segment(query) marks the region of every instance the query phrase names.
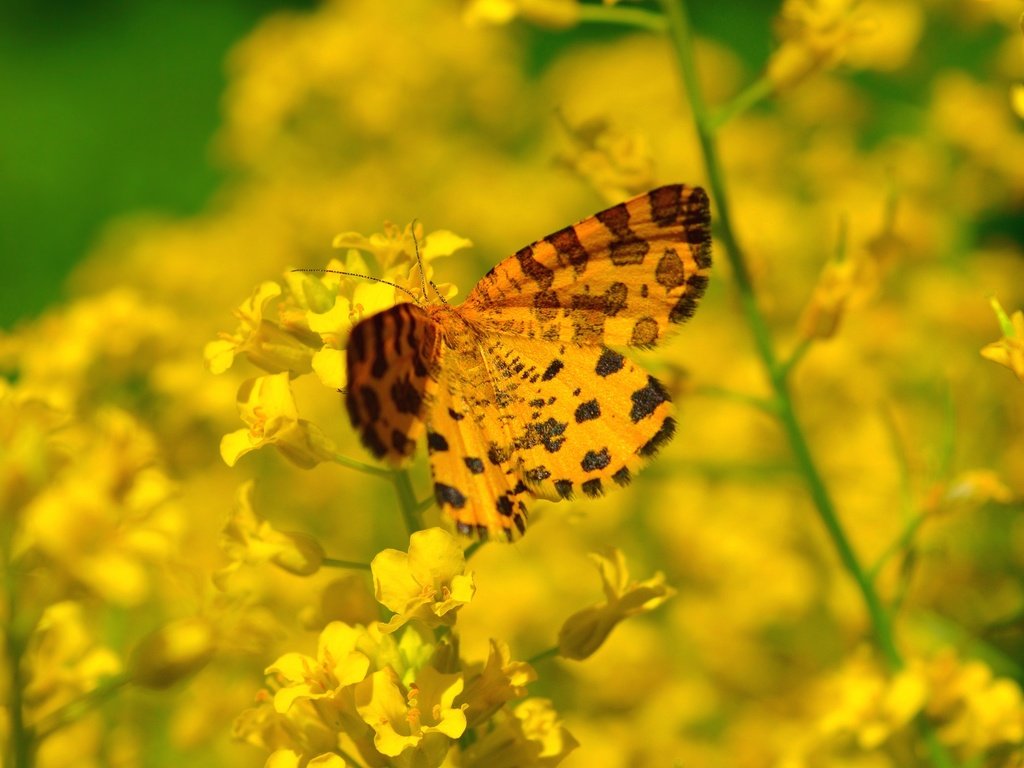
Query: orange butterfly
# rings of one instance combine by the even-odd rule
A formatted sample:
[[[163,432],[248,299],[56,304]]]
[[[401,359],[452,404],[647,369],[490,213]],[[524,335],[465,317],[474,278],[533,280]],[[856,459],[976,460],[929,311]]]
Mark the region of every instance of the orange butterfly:
[[[670,398],[662,384],[608,345],[651,347],[693,314],[707,284],[711,261],[710,216],[707,194],[701,188],[669,184],[612,207],[518,251],[487,272],[461,305],[402,303],[363,320],[353,328],[347,347],[347,411],[364,444],[374,455],[396,463],[411,455],[421,434],[426,431],[436,499],[464,534],[515,536],[525,531],[528,498],[565,499],[579,491],[588,496],[601,495],[608,480],[624,486],[637,468],[675,433]]]

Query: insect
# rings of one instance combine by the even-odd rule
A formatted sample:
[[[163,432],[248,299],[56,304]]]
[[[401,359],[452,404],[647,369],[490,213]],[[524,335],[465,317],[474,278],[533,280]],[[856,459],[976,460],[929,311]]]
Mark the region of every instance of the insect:
[[[609,483],[626,485],[638,467],[672,437],[676,425],[669,396],[662,384],[611,346],[653,347],[693,314],[706,287],[711,262],[710,215],[707,194],[700,188],[676,184],[657,188],[541,239],[494,266],[458,306],[437,302],[401,303],[361,321],[352,330],[347,347],[347,412],[364,445],[375,456],[397,464],[411,455],[425,431],[437,503],[453,518],[459,533],[512,539],[525,532],[528,500],[601,495]]]

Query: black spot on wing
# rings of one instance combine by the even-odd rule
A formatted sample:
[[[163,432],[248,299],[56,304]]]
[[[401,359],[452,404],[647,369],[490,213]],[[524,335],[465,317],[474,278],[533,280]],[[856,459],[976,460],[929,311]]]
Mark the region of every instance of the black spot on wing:
[[[567,499],[572,497],[573,493],[573,481],[566,479],[554,480],[554,484],[556,491],[562,499]]]
[[[385,311],[372,316],[369,321],[372,331],[374,346],[374,357],[371,369],[371,374],[376,378],[382,378],[387,370],[387,362],[384,345],[385,339]]]
[[[588,259],[588,253],[581,243],[578,237],[574,227],[570,226],[548,236],[544,240],[554,247],[559,262],[563,265],[567,264],[572,266],[576,274],[580,274],[585,270]]]
[[[456,509],[460,509],[464,507],[466,503],[466,497],[454,487],[440,483],[435,483],[434,488],[436,501],[440,505],[447,504]]]
[[[659,405],[670,400],[668,393],[660,382],[652,376],[648,376],[648,380],[645,386],[631,394],[632,406],[630,413],[630,418],[632,422],[636,423],[652,414]]]
[[[544,372],[541,377],[541,381],[548,381],[554,378],[564,366],[564,364],[561,359],[556,358],[552,361]]]
[[[551,476],[551,472],[544,466],[543,465],[524,471],[524,477],[530,482],[536,484],[545,480]]]
[[[596,452],[592,450],[587,452],[581,462],[581,468],[585,471],[589,472],[598,471],[605,468],[609,465],[611,458],[607,447],[603,447],[601,450]]]
[[[669,441],[674,434],[676,423],[673,417],[667,417],[658,431],[651,439],[637,450],[638,455],[645,457],[653,456],[663,445]]]
[[[599,418],[601,414],[600,406],[595,398],[579,405],[575,411],[574,417],[577,423],[581,423]]]
[[[612,475],[612,480],[617,484],[621,486],[628,485],[632,479],[631,474],[628,468],[624,466]]]
[[[396,452],[404,456],[409,454],[413,451],[415,444],[407,436],[397,429],[392,429],[392,446]]]
[[[439,433],[432,431],[428,431],[427,438],[428,449],[431,453],[438,452],[444,452],[449,450],[449,444],[445,437]]]
[[[594,478],[581,483],[581,491],[587,496],[592,498],[603,495],[603,487],[600,478]]]
[[[392,385],[390,392],[392,401],[399,412],[412,415],[419,415],[422,404],[422,396],[408,375],[397,379]]]
[[[620,354],[610,349],[605,348],[603,351],[595,367],[595,371],[599,376],[606,377],[621,370],[624,364],[624,357]]]
[[[485,468],[481,459],[477,457],[464,457],[464,462],[466,466],[472,474],[482,474]]]
[[[366,425],[361,432],[361,440],[364,446],[377,458],[383,458],[389,451],[373,425]]]

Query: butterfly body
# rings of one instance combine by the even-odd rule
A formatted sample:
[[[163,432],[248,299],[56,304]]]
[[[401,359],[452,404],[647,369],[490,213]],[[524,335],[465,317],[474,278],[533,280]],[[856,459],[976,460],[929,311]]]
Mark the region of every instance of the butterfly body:
[[[701,189],[672,184],[646,193],[542,239],[498,264],[479,282],[462,305],[404,303],[366,319],[354,327],[348,346],[348,412],[366,447],[379,458],[400,462],[412,453],[419,438],[426,434],[436,498],[463,533],[512,537],[525,531],[528,501],[535,497],[551,499],[601,495],[610,483],[625,485],[642,463],[673,435],[676,425],[669,395],[658,381],[609,345],[652,347],[692,313],[705,288],[710,264],[709,214],[706,194]]]

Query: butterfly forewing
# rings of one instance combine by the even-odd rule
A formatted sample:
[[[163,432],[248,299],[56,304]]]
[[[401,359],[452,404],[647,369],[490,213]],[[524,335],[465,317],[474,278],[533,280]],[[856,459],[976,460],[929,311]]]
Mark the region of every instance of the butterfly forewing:
[[[374,456],[396,463],[412,454],[424,427],[424,412],[436,386],[440,367],[441,339],[438,326],[422,307],[404,302],[365,319],[353,327],[347,346],[348,387],[346,393],[346,405],[352,424],[359,432],[362,442]]]
[[[706,287],[711,262],[709,198],[701,188],[671,184],[646,193],[557,232],[521,250],[492,269],[475,287],[461,308],[465,316],[487,330],[541,340],[570,342],[581,345],[624,345],[650,347],[661,341],[672,329],[692,315]]]

